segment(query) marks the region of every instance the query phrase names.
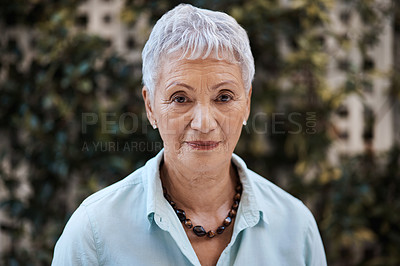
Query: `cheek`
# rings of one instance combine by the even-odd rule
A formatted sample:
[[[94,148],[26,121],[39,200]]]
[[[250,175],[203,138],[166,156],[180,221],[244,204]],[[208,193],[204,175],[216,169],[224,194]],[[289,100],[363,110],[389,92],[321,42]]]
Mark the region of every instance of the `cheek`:
[[[159,104],[159,109],[158,107],[156,111],[157,117],[158,122],[159,120],[160,126],[161,127],[165,127],[175,124],[185,115],[181,113],[178,113],[172,108],[170,104]]]
[[[240,120],[236,117],[226,117],[222,124],[221,122],[220,124],[221,126],[225,136],[231,141],[236,141],[236,139],[240,136],[242,124],[241,120]]]
[[[237,104],[232,106],[227,110],[221,110],[219,113],[219,123],[226,133],[227,134],[231,134],[236,135],[241,133],[241,128],[243,124],[243,120],[245,119],[246,109],[244,104],[239,103]]]
[[[167,107],[165,111],[159,113],[159,131],[162,138],[164,142],[166,142],[182,138],[184,134],[184,131],[186,127],[190,120],[190,116],[189,118],[188,115],[184,114],[177,114],[173,112],[169,111]]]

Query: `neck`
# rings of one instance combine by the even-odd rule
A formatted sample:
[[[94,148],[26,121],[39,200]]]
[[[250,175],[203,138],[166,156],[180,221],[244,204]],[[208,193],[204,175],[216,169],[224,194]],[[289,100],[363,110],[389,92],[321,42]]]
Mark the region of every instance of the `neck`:
[[[163,186],[167,189],[168,193],[176,203],[178,207],[195,214],[212,214],[224,213],[229,210],[232,204],[232,199],[235,192],[235,187],[237,184],[237,175],[233,165],[229,161],[217,168],[213,169],[194,169],[190,165],[189,167],[177,164],[168,160],[168,158],[164,157],[164,162],[161,167],[161,178]]]

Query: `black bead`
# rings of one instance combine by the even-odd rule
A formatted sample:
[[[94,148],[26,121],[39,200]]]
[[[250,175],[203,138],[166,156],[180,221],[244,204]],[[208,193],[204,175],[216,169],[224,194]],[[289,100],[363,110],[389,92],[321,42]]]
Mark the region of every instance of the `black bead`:
[[[206,235],[207,233],[203,227],[201,226],[195,226],[194,228],[193,226],[193,231],[197,236],[202,237]]]
[[[175,209],[175,211],[180,221],[185,221],[186,219],[186,215],[184,210],[180,209]]]
[[[218,235],[219,234],[222,234],[224,232],[225,228],[224,226],[219,226],[216,231]]]

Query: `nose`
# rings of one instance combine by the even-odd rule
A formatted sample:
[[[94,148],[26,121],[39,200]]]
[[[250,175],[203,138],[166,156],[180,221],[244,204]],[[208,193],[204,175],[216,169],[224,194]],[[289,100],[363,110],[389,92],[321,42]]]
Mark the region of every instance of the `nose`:
[[[214,113],[211,106],[207,104],[203,104],[199,103],[194,107],[192,118],[191,124],[190,124],[192,129],[200,131],[202,133],[207,133],[213,130],[217,127],[217,122],[214,116]]]

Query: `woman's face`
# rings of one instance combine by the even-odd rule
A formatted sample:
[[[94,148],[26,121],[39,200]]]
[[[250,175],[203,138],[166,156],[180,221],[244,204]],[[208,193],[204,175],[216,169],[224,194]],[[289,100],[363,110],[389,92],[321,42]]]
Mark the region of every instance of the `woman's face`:
[[[182,163],[187,166],[205,168],[200,170],[209,170],[213,167],[218,167],[230,160],[233,151],[238,141],[244,121],[248,119],[250,108],[250,92],[246,94],[240,68],[237,64],[232,64],[225,61],[211,59],[185,60],[177,60],[173,58],[167,58],[162,65],[154,94],[154,100],[152,104],[145,87],[143,91],[148,116],[151,123],[156,123],[164,143],[164,156],[174,163]]]

